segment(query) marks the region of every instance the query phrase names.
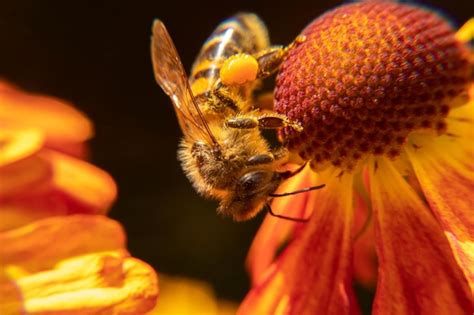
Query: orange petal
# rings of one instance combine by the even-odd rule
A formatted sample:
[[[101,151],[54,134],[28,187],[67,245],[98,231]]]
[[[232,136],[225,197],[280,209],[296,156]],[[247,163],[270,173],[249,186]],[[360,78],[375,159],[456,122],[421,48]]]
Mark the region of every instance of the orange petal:
[[[101,213],[105,213],[109,208],[116,197],[117,193],[117,188],[115,182],[109,174],[102,170],[90,164],[77,159],[72,158],[62,154],[50,151],[45,153],[54,167],[54,184],[56,188],[64,192],[79,202],[90,207],[94,212]]]
[[[115,198],[117,193],[116,185],[111,177],[107,173],[88,163],[56,152],[48,151],[42,151],[38,156],[36,161],[38,165],[47,164],[51,170],[51,175],[49,179],[36,184],[34,187],[28,186],[22,190],[6,196],[0,196],[0,231],[17,227],[45,217],[78,213],[102,214],[107,212]],[[36,171],[34,163],[24,164],[25,169],[16,168],[16,172],[10,172],[13,182],[18,175],[31,174]]]
[[[421,137],[412,139],[420,148],[416,150],[408,146],[407,151],[419,182],[432,210],[447,236],[458,262],[463,269],[469,281],[471,289],[474,295],[474,217],[473,213],[474,207],[474,166],[472,162],[474,158],[474,150],[471,140],[456,139],[451,141],[447,135],[431,141],[424,141]],[[470,128],[474,129],[473,121]]]
[[[289,238],[298,223],[291,221],[278,218],[268,214],[265,218],[254,239],[248,254],[246,263],[250,273],[252,281],[255,284],[260,277],[273,261],[278,250]],[[282,198],[276,198],[272,203],[272,210],[276,213],[298,218],[304,218],[309,217],[308,209],[312,210],[314,206],[314,195],[305,193],[303,194],[297,194]],[[306,167],[301,173],[283,183],[276,192],[281,193],[294,191],[305,187],[309,187],[315,180],[314,175],[310,168]]]
[[[82,159],[88,160],[90,156],[89,146],[87,142],[67,142],[55,141],[50,139],[46,139],[45,146],[50,149],[56,151],[75,157]]]
[[[35,130],[28,130],[0,129],[0,175],[1,181],[0,198],[16,193],[22,190],[30,189],[39,184],[50,179],[52,175],[52,171],[50,165],[36,156],[42,147],[43,143],[43,139],[41,133]]]
[[[0,81],[0,124],[15,126],[23,128],[37,128],[46,134],[46,142],[59,150],[64,143],[66,149],[70,150],[72,144],[79,146],[83,142],[91,138],[93,133],[92,123],[88,120],[86,116],[67,103],[58,99],[24,92],[3,81]],[[79,150],[77,147],[73,150]]]
[[[358,283],[368,288],[374,288],[376,284],[378,263],[375,248],[373,218],[367,217],[370,216],[366,202],[357,194],[354,194],[355,232],[358,238],[354,241],[353,254],[354,279],[358,281]],[[364,227],[365,223],[369,226]],[[367,224],[367,219],[370,220]],[[360,230],[365,229],[364,232]]]
[[[15,281],[22,294],[25,312],[29,314],[104,314],[104,312],[112,314],[142,314],[152,309],[156,303],[158,292],[156,273],[151,267],[139,260],[124,256],[121,252],[111,251],[73,257],[60,262],[52,269],[21,277]]]
[[[464,43],[466,43],[470,41],[474,38],[474,18],[470,18],[456,33],[456,39]]]
[[[377,160],[378,168],[374,167],[374,163],[370,163],[371,189],[371,195],[375,218],[377,252],[379,259],[379,274],[376,295],[374,303],[373,314],[395,314],[399,315],[408,314],[472,314],[472,297],[466,280],[461,270],[453,257],[452,252],[440,226],[431,213],[415,192],[401,176],[390,162],[383,157]]]
[[[261,279],[260,283],[250,291],[240,308],[238,314],[296,314],[300,315],[311,314],[349,314],[355,310],[351,285],[350,267],[352,239],[352,175],[345,175],[338,177],[333,175],[324,181],[327,185],[324,189],[311,193],[316,195],[317,207],[314,211],[310,220],[304,228],[285,250],[274,265],[267,270],[267,275]]]
[[[12,231],[0,233],[0,259],[1,263],[0,274],[6,275],[10,278],[0,277],[0,290],[11,285],[11,279],[15,280],[15,286],[21,293],[21,299],[16,296],[0,298],[0,311],[21,303],[27,314],[102,314],[106,312],[116,314],[141,314],[153,308],[158,294],[156,274],[152,268],[144,263],[128,256],[124,246],[125,238],[122,228],[117,222],[103,216],[83,215],[75,216],[49,218]]]
[[[87,254],[100,251],[125,250],[125,234],[120,224],[115,221],[101,215],[71,215],[44,219],[17,229],[0,233],[0,260],[3,265],[15,265],[30,273],[50,268],[58,261],[73,256]]]
[[[0,266],[0,314],[6,315],[10,315],[25,314],[23,306],[23,298],[20,289],[13,279],[8,275],[2,266]]]
[[[48,182],[52,179],[53,173],[50,163],[41,158],[37,155],[35,155],[17,162],[1,167],[0,168],[1,187],[0,192],[0,201],[4,198],[16,194],[21,194],[29,190],[36,189],[44,183]]]
[[[458,140],[464,146],[463,149],[470,149],[472,152],[474,149],[468,142],[474,140],[474,83],[470,90],[470,99],[468,103],[463,106],[450,110],[449,116],[447,118],[447,133],[442,137],[436,138],[437,141],[448,141],[452,143],[454,142],[451,140],[456,140],[455,146],[459,146]]]
[[[32,155],[38,152],[43,147],[43,136],[38,130],[30,129],[7,129],[2,127],[0,130],[0,167],[14,163]]]

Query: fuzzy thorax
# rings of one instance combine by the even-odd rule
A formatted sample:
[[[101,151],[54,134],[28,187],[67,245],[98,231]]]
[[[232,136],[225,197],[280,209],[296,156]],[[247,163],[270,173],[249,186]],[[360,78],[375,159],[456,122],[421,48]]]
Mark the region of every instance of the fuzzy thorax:
[[[224,215],[230,216],[239,221],[251,218],[262,208],[267,199],[269,194],[275,191],[281,181],[275,169],[281,161],[273,161],[256,165],[251,164],[252,157],[263,155],[268,155],[270,151],[267,143],[260,133],[258,129],[243,130],[223,127],[219,133],[215,133],[219,144],[218,148],[202,141],[189,138],[183,139],[178,154],[183,169],[196,190],[205,197],[220,200],[218,211]]]

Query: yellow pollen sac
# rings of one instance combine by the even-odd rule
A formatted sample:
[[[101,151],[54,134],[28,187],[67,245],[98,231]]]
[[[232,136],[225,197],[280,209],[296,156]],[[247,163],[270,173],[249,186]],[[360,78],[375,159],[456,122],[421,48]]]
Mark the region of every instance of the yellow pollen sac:
[[[220,78],[222,83],[226,85],[239,85],[255,80],[257,76],[258,70],[258,64],[257,60],[253,57],[249,55],[243,54],[239,54],[230,57],[226,60],[221,68],[220,73]]]

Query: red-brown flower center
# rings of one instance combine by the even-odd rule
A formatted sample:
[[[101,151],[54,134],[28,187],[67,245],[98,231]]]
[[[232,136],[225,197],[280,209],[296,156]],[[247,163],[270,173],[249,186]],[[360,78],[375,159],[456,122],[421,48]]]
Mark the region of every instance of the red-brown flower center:
[[[324,15],[312,22],[303,32],[307,39],[291,51],[281,67],[277,79],[275,94],[275,107],[277,111],[302,124],[304,128],[302,134],[285,127],[280,134],[291,150],[297,152],[304,159],[316,164],[330,163],[344,169],[352,169],[357,161],[371,154],[395,157],[399,155],[402,146],[410,132],[420,129],[432,129],[442,133],[445,129],[445,119],[453,99],[465,91],[471,77],[467,50],[455,39],[453,30],[448,23],[435,14],[413,6],[384,2],[366,2],[342,6]]]

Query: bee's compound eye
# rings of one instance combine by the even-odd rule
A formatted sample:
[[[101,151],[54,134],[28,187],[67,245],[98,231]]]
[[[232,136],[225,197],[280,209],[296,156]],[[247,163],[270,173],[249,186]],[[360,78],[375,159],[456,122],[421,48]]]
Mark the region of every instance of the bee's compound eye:
[[[221,82],[225,85],[240,85],[254,80],[257,78],[258,68],[258,63],[256,59],[252,56],[245,54],[238,54],[228,58],[221,67],[220,72],[220,76]]]
[[[256,193],[265,188],[267,183],[271,182],[273,176],[272,173],[264,171],[255,171],[246,174],[241,177],[237,185],[237,190],[244,193],[249,194]]]

